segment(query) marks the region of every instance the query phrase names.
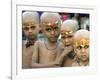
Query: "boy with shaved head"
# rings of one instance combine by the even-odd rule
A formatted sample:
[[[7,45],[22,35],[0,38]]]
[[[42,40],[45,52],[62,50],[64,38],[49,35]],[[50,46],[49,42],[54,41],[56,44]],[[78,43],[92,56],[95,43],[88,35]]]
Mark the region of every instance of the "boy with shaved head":
[[[58,62],[60,62],[64,68],[65,67],[71,66],[72,62],[73,64],[75,53],[74,54],[73,41],[73,36],[74,34],[78,29],[79,28],[78,23],[76,20],[69,19],[67,20],[62,23],[61,30],[61,39],[63,43],[64,47],[63,48],[62,55],[58,58]]]
[[[74,50],[76,54],[76,58],[74,64],[73,62],[72,66],[88,66],[89,64],[89,31],[87,30],[82,29],[82,30],[77,31],[75,34],[73,40],[74,38]]]
[[[32,62],[32,57],[34,44],[37,39],[38,29],[39,31],[38,27],[39,29],[39,16],[37,12],[27,11],[23,13],[22,16],[22,29],[25,35],[26,39],[27,40],[23,40],[23,44],[22,49],[23,47],[22,52],[22,68],[27,69],[27,68],[31,68],[31,62],[32,64],[31,60]]]
[[[56,63],[56,59],[59,55],[61,52],[60,52],[62,44],[59,42],[58,43],[58,39],[60,32],[61,22],[60,17],[58,13],[46,12],[44,12],[41,17],[40,19],[41,21],[41,27],[45,36],[45,38],[43,42],[37,41],[39,42],[36,42],[34,46],[35,46],[34,49],[33,55],[32,58],[32,67],[35,68],[42,68],[53,67],[57,67],[58,65],[58,63]]]

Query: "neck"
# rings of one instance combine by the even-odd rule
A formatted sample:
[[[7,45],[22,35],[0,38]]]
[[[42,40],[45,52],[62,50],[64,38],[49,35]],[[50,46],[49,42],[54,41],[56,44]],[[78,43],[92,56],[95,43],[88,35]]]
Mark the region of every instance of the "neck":
[[[82,66],[87,66],[89,64],[89,60],[83,61],[79,60],[79,65]]]
[[[58,42],[51,42],[47,41],[47,44],[51,46],[55,46],[57,43]]]
[[[45,43],[44,41],[45,47],[49,50],[53,50],[57,49],[58,45],[58,42],[53,43],[53,42],[46,41]]]
[[[32,44],[34,44],[37,39],[37,38],[28,39],[30,38],[27,39],[29,43],[30,42]]]

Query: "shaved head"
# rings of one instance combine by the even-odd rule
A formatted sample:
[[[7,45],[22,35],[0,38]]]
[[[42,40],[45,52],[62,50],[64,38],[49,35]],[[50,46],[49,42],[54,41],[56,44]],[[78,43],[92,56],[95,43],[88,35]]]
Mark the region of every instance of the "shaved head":
[[[80,30],[79,30],[75,33],[74,38],[75,40],[79,40],[83,38],[85,39],[89,39],[89,31],[84,29]]]
[[[75,32],[78,30],[79,26],[78,27],[78,22],[75,20],[67,19],[69,20],[64,21],[61,27],[61,30],[63,30]]]
[[[45,23],[49,24],[47,23],[56,24],[57,23],[60,27],[61,23],[60,15],[58,13],[46,12],[44,12],[41,17],[40,19],[42,24],[44,23],[47,24]]]
[[[37,12],[27,11],[23,13],[22,16],[22,26],[24,33],[27,38],[31,40],[36,39],[37,39],[37,35],[39,30],[39,16]]]
[[[45,12],[41,15],[40,22],[41,20],[41,25],[43,32],[46,37],[48,41],[48,42],[52,43],[56,43],[58,39],[60,32],[61,22],[60,15],[58,13],[50,12]]]
[[[77,31],[74,35],[74,39],[73,37],[74,41],[74,44],[77,46],[82,45],[80,46],[89,45],[89,31],[87,30],[82,29],[82,30]]]
[[[39,24],[39,16],[37,12],[26,11],[28,12],[24,12],[23,15],[22,21],[23,23],[32,22],[36,24]]]

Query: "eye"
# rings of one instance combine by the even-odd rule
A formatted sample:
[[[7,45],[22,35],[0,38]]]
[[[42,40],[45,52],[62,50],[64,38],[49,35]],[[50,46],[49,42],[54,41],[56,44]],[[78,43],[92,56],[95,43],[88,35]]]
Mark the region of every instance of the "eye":
[[[27,27],[25,27],[24,30],[28,31],[30,29]]]
[[[67,38],[65,36],[61,36],[62,40],[63,39]]]
[[[51,31],[51,29],[49,28],[44,29],[47,31]]]
[[[57,27],[52,28],[55,30],[56,30],[60,29]]]
[[[30,28],[34,30],[36,26],[30,26],[32,27]]]
[[[73,36],[72,35],[68,35],[68,38],[72,38]]]
[[[83,48],[81,46],[77,46],[77,49],[81,50]]]
[[[85,45],[84,47],[85,49],[89,48],[89,45]]]

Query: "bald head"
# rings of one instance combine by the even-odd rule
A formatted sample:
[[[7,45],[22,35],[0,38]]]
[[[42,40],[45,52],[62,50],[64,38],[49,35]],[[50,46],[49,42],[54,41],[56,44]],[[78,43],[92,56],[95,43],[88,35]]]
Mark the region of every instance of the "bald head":
[[[25,23],[32,22],[36,24],[39,24],[39,16],[37,12],[36,12],[26,11],[28,12],[24,12],[23,15],[22,19],[22,23]]]
[[[75,40],[79,40],[83,38],[85,39],[89,39],[89,31],[84,29],[80,29],[82,30],[79,30],[75,33],[74,38]]]
[[[40,21],[41,19],[41,24],[43,25],[44,24],[48,25],[53,24],[58,24],[60,26],[61,25],[61,21],[60,16],[58,13],[46,12],[44,12],[41,16]]]
[[[82,29],[78,31],[74,34],[74,39],[73,37],[74,41],[74,42],[76,46],[81,45],[89,45],[89,31],[87,30]]]
[[[37,35],[39,30],[39,16],[37,12],[27,11],[23,13],[22,16],[22,28],[26,37],[30,40],[32,40],[35,39],[33,40],[37,39]]]
[[[78,27],[78,22],[75,20],[69,19],[67,20],[62,23],[61,30],[63,30],[75,32],[78,30],[79,26]]]

